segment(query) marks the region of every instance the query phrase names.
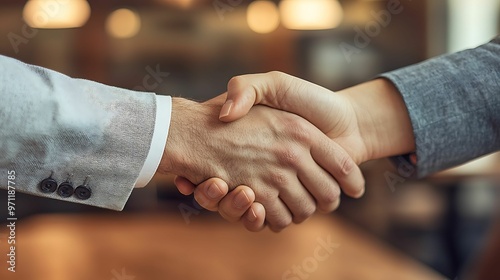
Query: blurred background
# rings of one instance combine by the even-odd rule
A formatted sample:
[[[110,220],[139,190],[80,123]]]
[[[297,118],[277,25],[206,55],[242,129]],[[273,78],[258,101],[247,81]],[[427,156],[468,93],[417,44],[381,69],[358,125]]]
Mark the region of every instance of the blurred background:
[[[344,198],[338,211],[330,215],[319,215],[302,225],[293,227],[278,235],[269,232],[250,234],[241,229],[242,225],[229,225],[214,214],[201,210],[191,197],[182,197],[173,186],[171,176],[157,176],[146,188],[134,191],[124,211],[120,213],[47,199],[17,194],[18,234],[18,271],[14,274],[1,267],[2,279],[127,279],[123,275],[143,279],[377,279],[457,279],[465,274],[480,280],[482,275],[497,276],[489,265],[500,250],[500,233],[496,224],[500,163],[497,153],[470,164],[417,181],[410,179],[408,172],[396,168],[386,160],[368,162],[362,166],[367,182],[367,194],[360,200]],[[234,75],[278,70],[303,78],[333,90],[338,90],[373,78],[378,74],[419,62],[431,57],[477,46],[494,38],[500,29],[500,3],[496,0],[292,0],[259,1],[241,0],[30,0],[2,0],[0,8],[0,54],[59,71],[70,76],[88,79],[115,86],[204,101],[225,91],[227,81]],[[314,257],[314,249],[328,236],[340,246],[323,262]],[[0,247],[5,250],[8,231],[0,231]],[[6,205],[8,192],[1,190],[0,205]],[[8,212],[1,210],[0,221],[6,221]]]

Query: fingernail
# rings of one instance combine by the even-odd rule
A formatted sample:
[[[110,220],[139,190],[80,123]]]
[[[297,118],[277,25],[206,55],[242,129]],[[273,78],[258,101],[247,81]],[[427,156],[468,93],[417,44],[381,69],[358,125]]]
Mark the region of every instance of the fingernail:
[[[411,153],[413,154],[410,154],[410,160],[413,165],[417,165],[417,157],[415,153]]]
[[[227,100],[222,107],[221,110],[219,117],[220,118],[222,118],[228,116],[230,113],[232,108],[233,102],[232,100]]]
[[[257,220],[257,216],[254,210],[252,209],[250,209],[250,212],[248,216],[247,215],[247,220],[250,222],[255,222]]]
[[[242,191],[238,193],[234,199],[233,203],[236,208],[241,209],[248,205],[248,204],[250,201],[250,200],[244,191]]]
[[[221,196],[222,194],[222,193],[219,187],[214,183],[212,183],[207,189],[206,193],[210,198],[215,199]]]

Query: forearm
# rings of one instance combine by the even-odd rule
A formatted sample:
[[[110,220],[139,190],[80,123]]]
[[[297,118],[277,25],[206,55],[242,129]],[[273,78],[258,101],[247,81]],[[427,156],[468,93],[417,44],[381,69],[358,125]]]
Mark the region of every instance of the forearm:
[[[415,152],[417,156],[417,168],[419,177],[467,162],[482,155],[496,151],[500,148],[500,130],[500,72],[500,38],[477,48],[428,60],[422,63],[384,74],[380,78],[339,92],[350,100],[355,108],[361,133],[366,145],[369,159],[405,154]]]
[[[26,64],[8,57],[0,56],[0,120],[0,187],[6,181],[7,171],[14,168],[17,176],[16,185],[19,191],[35,195],[119,210],[123,208],[138,177],[148,152],[154,127],[155,97],[153,93],[141,93],[108,86],[85,80],[74,79],[50,70]],[[58,186],[63,182],[72,181],[74,190],[85,182],[92,192],[90,198],[68,192],[62,195],[53,188],[42,188],[41,181],[50,176],[56,181]]]
[[[496,151],[500,148],[500,113],[500,37],[493,41],[477,48],[428,60],[422,63],[391,72],[383,75],[394,83],[403,98],[408,109],[414,131],[416,147],[418,176],[422,177],[441,170],[461,164],[478,157]]]

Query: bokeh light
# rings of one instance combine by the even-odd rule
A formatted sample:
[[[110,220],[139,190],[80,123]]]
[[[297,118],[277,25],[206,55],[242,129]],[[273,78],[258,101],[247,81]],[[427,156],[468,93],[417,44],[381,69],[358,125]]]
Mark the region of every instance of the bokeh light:
[[[111,13],[108,17],[106,21],[106,29],[109,35],[116,38],[129,38],[133,37],[139,33],[141,26],[141,20],[139,14],[133,11],[128,9],[123,8],[115,11]]]
[[[300,30],[318,30],[335,28],[341,23],[343,16],[343,11],[339,2],[335,0],[283,0],[280,4],[280,11],[283,24],[286,28]]]
[[[81,27],[86,23],[90,16],[90,8],[89,3],[85,0],[60,1],[54,0],[30,0],[25,4],[23,11],[23,18],[30,27],[37,28],[57,29],[62,28],[70,28]]]
[[[269,33],[273,31],[278,27],[280,22],[279,15],[279,11],[277,5],[270,1],[256,1],[251,3],[248,7],[247,14],[247,21],[250,28],[254,31],[258,33]]]

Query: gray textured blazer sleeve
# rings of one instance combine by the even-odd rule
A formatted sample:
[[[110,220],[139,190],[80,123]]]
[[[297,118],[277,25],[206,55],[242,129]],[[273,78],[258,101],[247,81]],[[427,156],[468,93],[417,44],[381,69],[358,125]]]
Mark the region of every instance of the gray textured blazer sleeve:
[[[117,210],[123,209],[137,179],[149,151],[155,123],[156,98],[153,93],[143,93],[116,88],[85,80],[71,78],[50,70],[26,64],[0,55],[0,187],[6,189],[8,184],[8,173],[15,171],[14,185],[18,191],[34,195],[81,203]],[[69,180],[75,189],[86,181],[90,192],[79,195],[72,193],[67,197],[62,197],[59,191],[41,187],[41,182],[49,177],[57,182],[57,187]]]
[[[492,41],[477,48],[435,58],[421,63],[381,75],[390,80],[399,90],[407,106],[412,124],[416,143],[417,165],[418,176],[422,177],[441,170],[461,164],[473,159],[492,152],[500,150],[500,36]]]

